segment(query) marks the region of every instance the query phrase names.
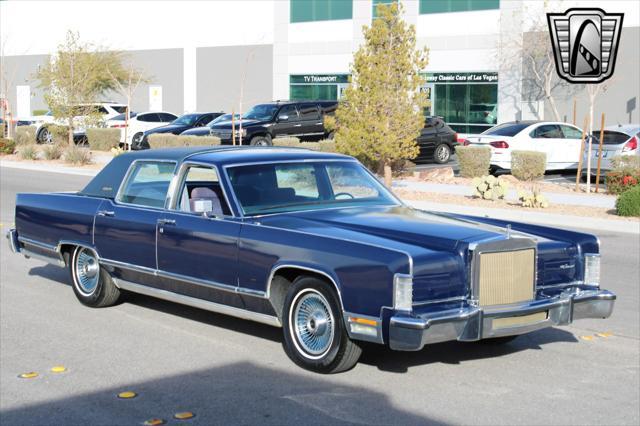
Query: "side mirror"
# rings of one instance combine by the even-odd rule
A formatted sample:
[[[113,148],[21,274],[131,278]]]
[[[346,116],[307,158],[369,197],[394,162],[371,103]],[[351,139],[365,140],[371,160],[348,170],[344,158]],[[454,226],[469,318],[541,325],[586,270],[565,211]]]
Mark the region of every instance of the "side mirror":
[[[289,116],[287,115],[281,115],[278,117],[278,121],[280,122],[284,122],[289,120]]]
[[[204,217],[208,219],[217,219],[219,218],[216,214],[211,211],[206,211],[204,212],[203,213],[203,217]]]

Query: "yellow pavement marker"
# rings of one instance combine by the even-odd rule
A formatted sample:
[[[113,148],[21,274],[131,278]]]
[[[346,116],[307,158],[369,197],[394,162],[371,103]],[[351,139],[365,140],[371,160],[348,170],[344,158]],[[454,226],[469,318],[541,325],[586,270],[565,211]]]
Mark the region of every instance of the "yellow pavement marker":
[[[66,372],[67,368],[61,365],[58,365],[53,367],[49,370],[53,373],[61,373]]]
[[[138,394],[132,391],[125,391],[118,394],[117,397],[121,399],[131,399],[136,397],[137,395]]]
[[[193,418],[196,415],[192,412],[187,411],[185,412],[179,412],[174,415],[174,418],[180,420],[184,420]]]
[[[143,425],[148,426],[153,426],[162,425],[166,423],[164,419],[156,418],[151,418],[153,419],[149,419],[144,422]]]
[[[600,337],[607,338],[613,335],[613,333],[611,332],[605,332],[601,333],[596,333],[596,335]]]
[[[589,341],[593,340],[593,336],[589,335],[584,335],[586,336],[581,336],[581,339],[588,341]]]
[[[26,372],[28,373],[23,373],[18,376],[19,378],[28,379],[34,378],[38,376],[38,373],[36,372]]]

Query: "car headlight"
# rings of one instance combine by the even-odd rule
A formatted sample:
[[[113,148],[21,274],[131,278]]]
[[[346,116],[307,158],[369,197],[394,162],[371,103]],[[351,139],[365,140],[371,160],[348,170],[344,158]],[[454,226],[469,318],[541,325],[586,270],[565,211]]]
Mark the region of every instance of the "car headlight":
[[[413,281],[411,275],[399,274],[394,274],[393,291],[393,304],[395,310],[410,311],[412,310],[413,294]]]
[[[240,131],[239,129],[235,130],[235,135],[238,136],[243,135],[241,136],[245,137],[247,133],[247,130],[248,129],[244,128]]]
[[[583,280],[585,284],[599,287],[600,283],[600,267],[601,259],[600,254],[593,254],[589,253],[584,255],[584,278]]]

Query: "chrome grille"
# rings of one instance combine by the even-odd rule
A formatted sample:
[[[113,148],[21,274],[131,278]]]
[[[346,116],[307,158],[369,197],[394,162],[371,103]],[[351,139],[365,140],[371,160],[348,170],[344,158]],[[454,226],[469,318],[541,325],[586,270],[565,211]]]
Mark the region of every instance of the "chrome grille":
[[[532,300],[535,296],[536,260],[536,247],[534,241],[526,239],[511,239],[479,247],[474,250],[472,269],[472,297],[479,306],[492,306],[513,304]]]

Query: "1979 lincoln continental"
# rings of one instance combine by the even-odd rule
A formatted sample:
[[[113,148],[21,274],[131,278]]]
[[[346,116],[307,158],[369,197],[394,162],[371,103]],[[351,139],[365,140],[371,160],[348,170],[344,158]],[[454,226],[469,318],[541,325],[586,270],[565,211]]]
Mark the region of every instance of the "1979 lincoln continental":
[[[361,353],[361,341],[385,344],[394,350],[415,351],[430,343],[453,340],[505,342],[521,334],[583,318],[606,318],[611,315],[616,295],[600,288],[599,240],[593,235],[487,218],[425,212],[404,205],[355,159],[343,155],[282,148],[203,147],[141,151],[117,156],[84,189],[76,193],[18,194],[14,228],[7,234],[12,250],[27,257],[45,258],[68,268],[76,297],[88,307],[103,307],[115,304],[126,290],[283,328],[287,356],[302,367],[327,374],[353,368]]]

